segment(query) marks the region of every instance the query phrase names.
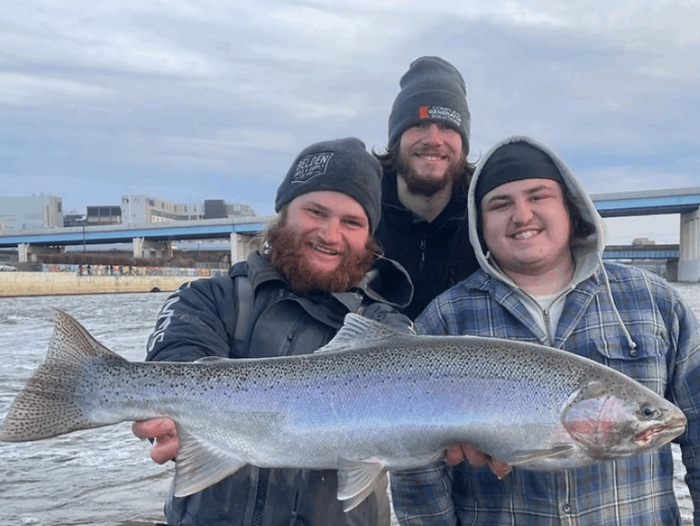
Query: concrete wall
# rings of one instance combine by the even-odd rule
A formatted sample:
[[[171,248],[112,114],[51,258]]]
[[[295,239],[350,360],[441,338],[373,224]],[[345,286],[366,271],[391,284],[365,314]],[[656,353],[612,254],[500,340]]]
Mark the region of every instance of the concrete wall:
[[[74,273],[34,272],[0,272],[0,297],[79,294],[137,292],[148,292],[156,288],[164,292],[174,291],[183,283],[197,278],[189,276],[80,276]]]

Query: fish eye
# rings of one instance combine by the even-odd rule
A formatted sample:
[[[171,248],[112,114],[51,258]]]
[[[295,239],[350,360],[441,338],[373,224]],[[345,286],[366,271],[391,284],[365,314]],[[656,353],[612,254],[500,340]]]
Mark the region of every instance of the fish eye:
[[[648,404],[643,404],[640,409],[640,413],[643,418],[651,418],[655,416],[657,413],[657,409],[652,406]]]

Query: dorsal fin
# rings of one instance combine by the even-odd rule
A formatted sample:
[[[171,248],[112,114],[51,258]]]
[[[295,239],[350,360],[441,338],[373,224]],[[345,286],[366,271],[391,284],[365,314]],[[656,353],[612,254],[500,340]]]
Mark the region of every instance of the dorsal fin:
[[[354,313],[350,313],[345,316],[344,323],[334,338],[326,345],[314,352],[323,352],[345,350],[358,347],[362,347],[372,342],[385,341],[402,335],[402,334],[386,324],[376,321]]]

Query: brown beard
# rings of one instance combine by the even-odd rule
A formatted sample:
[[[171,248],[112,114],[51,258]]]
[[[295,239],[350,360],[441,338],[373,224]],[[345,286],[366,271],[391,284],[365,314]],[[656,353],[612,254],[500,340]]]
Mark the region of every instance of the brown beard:
[[[425,180],[416,173],[412,165],[403,151],[399,151],[397,162],[397,174],[402,177],[410,194],[419,195],[427,197],[431,197],[448,186],[453,186],[458,179],[461,173],[465,170],[467,161],[465,157],[461,155],[458,158],[448,169],[444,177],[439,180]]]
[[[301,253],[304,241],[293,228],[286,226],[286,217],[281,216],[279,221],[268,229],[266,238],[270,246],[269,258],[288,281],[292,290],[299,294],[306,294],[313,291],[332,292],[342,292],[346,291],[359,282],[366,273],[370,270],[375,259],[375,254],[379,253],[379,248],[375,240],[370,237],[363,251],[351,251],[350,247],[346,245],[346,251],[341,262],[333,272],[321,273],[311,267]]]

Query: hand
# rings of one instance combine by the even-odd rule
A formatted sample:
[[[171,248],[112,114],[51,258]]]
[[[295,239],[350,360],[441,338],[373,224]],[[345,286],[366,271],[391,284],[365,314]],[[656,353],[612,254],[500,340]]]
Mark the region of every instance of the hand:
[[[180,442],[175,423],[172,419],[165,417],[136,422],[132,426],[132,431],[134,435],[143,440],[148,439],[155,439],[155,444],[151,450],[150,455],[155,463],[162,464],[170,460],[174,460],[180,448]]]
[[[488,465],[493,473],[500,479],[506,476],[512,470],[512,466],[500,461],[494,459],[482,451],[474,447],[467,444],[456,444],[446,449],[444,455],[445,461],[450,465],[455,465],[466,459],[472,467],[480,467],[484,465]]]

